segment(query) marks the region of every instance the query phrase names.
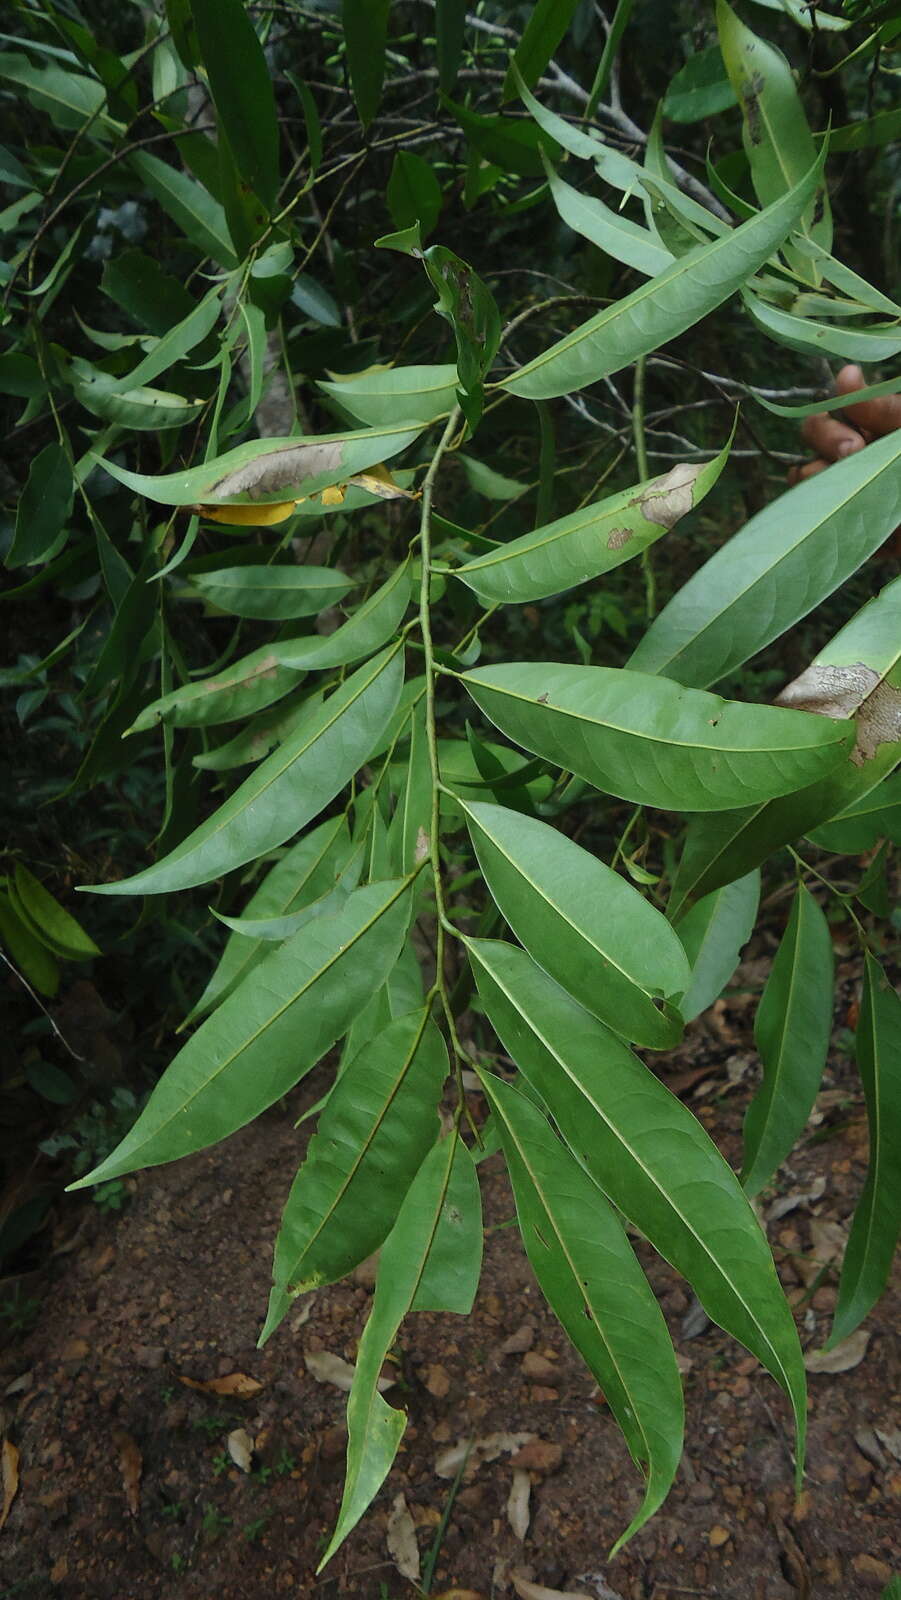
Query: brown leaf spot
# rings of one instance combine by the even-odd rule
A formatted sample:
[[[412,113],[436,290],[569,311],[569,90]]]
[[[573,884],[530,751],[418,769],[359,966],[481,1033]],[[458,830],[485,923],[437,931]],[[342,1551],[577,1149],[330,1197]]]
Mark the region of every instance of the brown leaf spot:
[[[606,541],[607,548],[611,550],[619,550],[633,538],[633,531],[626,527],[612,529]]]
[[[19,1450],[9,1439],[4,1439],[0,1456],[0,1483],[2,1483],[2,1507],[0,1507],[0,1531],[5,1525],[19,1486]]]
[[[854,715],[879,683],[879,674],[862,663],[841,667],[813,664],[783,689],[774,703],[778,706],[822,715],[837,719],[843,719]]]
[[[855,765],[861,766],[874,757],[880,745],[901,741],[901,691],[884,679],[868,697],[860,709],[857,719],[857,741],[851,757]]]
[[[212,486],[211,493],[220,499],[242,496],[252,501],[263,500],[287,489],[300,489],[309,478],[339,470],[342,463],[344,450],[342,442],[291,445],[260,456],[227,474]]]
[[[669,529],[692,508],[694,485],[702,469],[699,465],[679,463],[667,473],[658,478],[640,495],[629,504],[640,506],[645,520]]]

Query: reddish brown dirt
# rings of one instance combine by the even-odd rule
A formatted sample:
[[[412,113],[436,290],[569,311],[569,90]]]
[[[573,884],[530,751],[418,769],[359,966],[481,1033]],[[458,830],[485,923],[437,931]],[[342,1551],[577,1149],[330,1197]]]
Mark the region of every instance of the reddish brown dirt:
[[[216,1150],[134,1179],[129,1208],[119,1218],[72,1199],[76,1246],[49,1264],[38,1326],[0,1360],[3,1420],[21,1455],[19,1492],[0,1542],[0,1596],[73,1600],[238,1600],[281,1595],[403,1600],[416,1592],[388,1557],[385,1524],[392,1500],[404,1492],[424,1559],[447,1501],[450,1483],[435,1473],[435,1457],[459,1438],[525,1430],[558,1449],[537,1453],[527,1537],[519,1543],[505,1514],[512,1479],[509,1454],[482,1465],[456,1496],[437,1561],[431,1595],[508,1596],[511,1566],[542,1584],[605,1600],[717,1595],[732,1600],[856,1600],[879,1595],[892,1572],[892,1534],[897,1531],[901,1466],[873,1431],[898,1429],[897,1295],[888,1295],[868,1322],[872,1335],[862,1363],[841,1376],[811,1376],[809,1465],[804,1498],[793,1507],[787,1408],[779,1391],[746,1354],[714,1327],[687,1339],[682,1330],[690,1294],[669,1267],[644,1252],[684,1367],[688,1421],[686,1456],[670,1498],[657,1518],[611,1563],[605,1554],[639,1502],[637,1475],[590,1377],[541,1300],[513,1228],[488,1233],[482,1287],[472,1319],[417,1315],[403,1327],[398,1354],[409,1423],[395,1470],[371,1511],[318,1581],[314,1567],[334,1522],[343,1479],[343,1394],[307,1373],[303,1354],[320,1349],[352,1359],[370,1299],[368,1275],[322,1292],[299,1306],[262,1353],[254,1345],[266,1303],[271,1240],[309,1125],[295,1133],[293,1117],[320,1094],[326,1079],[317,1072],[289,1107],[275,1110]],[[806,1347],[822,1344],[835,1294],[831,1267],[814,1289],[815,1264],[851,1208],[866,1165],[866,1130],[856,1074],[846,1056],[833,1055],[816,1133],[781,1173],[778,1193],[807,1195],[825,1180],[821,1198],[802,1202],[768,1228]],[[750,1087],[749,1009],[740,994],[714,1011],[715,1036],[696,1027],[668,1066],[669,1082],[715,1130],[728,1158],[738,1161],[741,1118]],[[237,1372],[250,1375],[263,1386],[251,1399],[220,1399],[183,1387],[180,1376],[203,1380]],[[496,1157],[480,1167],[487,1222],[497,1226],[513,1214],[510,1194]],[[228,1460],[226,1437],[241,1426],[255,1439],[254,1471],[247,1476]]]

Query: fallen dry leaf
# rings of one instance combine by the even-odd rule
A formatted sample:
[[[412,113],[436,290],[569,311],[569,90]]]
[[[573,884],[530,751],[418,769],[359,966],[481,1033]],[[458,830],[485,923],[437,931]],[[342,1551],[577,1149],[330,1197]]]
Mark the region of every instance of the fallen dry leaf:
[[[250,1473],[255,1446],[255,1441],[244,1428],[238,1428],[228,1434],[226,1442],[229,1455],[239,1470],[245,1473]]]
[[[303,1353],[307,1369],[316,1381],[330,1384],[345,1392],[349,1392],[353,1383],[355,1368],[341,1357],[325,1351],[311,1351]],[[393,1377],[379,1377],[377,1386],[380,1393],[392,1387],[395,1381]]]
[[[520,1600],[594,1600],[584,1591],[561,1591],[536,1584],[514,1572],[510,1572],[510,1578]]]
[[[445,1398],[450,1391],[450,1377],[443,1365],[432,1363],[429,1367],[425,1380],[425,1386],[432,1396],[439,1399]]]
[[[495,1460],[503,1453],[516,1451],[536,1437],[532,1432],[513,1433],[497,1432],[472,1441],[464,1439],[440,1453],[435,1462],[435,1470],[438,1476],[445,1478],[453,1478],[464,1461],[467,1461],[465,1476],[469,1479],[481,1464]]]
[[[563,1450],[560,1444],[535,1438],[523,1446],[512,1458],[511,1465],[514,1469],[533,1470],[543,1473],[554,1473],[562,1463]]]
[[[901,1461],[901,1429],[897,1428],[886,1430],[876,1426],[874,1431],[878,1439],[897,1461]]]
[[[528,1322],[523,1324],[510,1335],[500,1347],[500,1355],[522,1354],[530,1350],[534,1341],[535,1335],[534,1325]]]
[[[259,1393],[263,1387],[261,1383],[245,1374],[239,1372],[208,1380],[196,1380],[179,1374],[179,1381],[189,1389],[218,1396],[226,1396],[236,1398],[250,1398]]]
[[[512,1483],[506,1509],[509,1523],[515,1535],[520,1541],[524,1540],[528,1530],[530,1517],[529,1506],[531,1490],[531,1482],[528,1471],[517,1468],[513,1470]]]
[[[140,1450],[132,1437],[122,1427],[113,1429],[112,1437],[116,1448],[126,1501],[129,1512],[134,1516],[138,1515],[140,1500],[140,1482],[143,1464]]]
[[[417,1584],[420,1577],[420,1556],[413,1519],[403,1493],[398,1493],[393,1500],[387,1523],[386,1536],[387,1548],[401,1575]]]
[[[804,1365],[807,1371],[822,1374],[836,1374],[855,1368],[863,1360],[871,1335],[871,1330],[860,1328],[832,1349],[824,1349],[808,1352],[804,1356]]]
[[[2,1484],[2,1508],[0,1508],[0,1531],[4,1526],[8,1517],[19,1486],[19,1450],[9,1439],[4,1439],[0,1453],[0,1484]]]

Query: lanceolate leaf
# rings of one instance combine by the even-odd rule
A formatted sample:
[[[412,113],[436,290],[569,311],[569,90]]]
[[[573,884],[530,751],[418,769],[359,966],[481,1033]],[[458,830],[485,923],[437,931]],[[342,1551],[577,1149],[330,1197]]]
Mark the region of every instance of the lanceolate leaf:
[[[743,302],[757,326],[780,343],[793,349],[825,356],[834,355],[846,360],[876,362],[889,360],[901,350],[901,332],[898,322],[846,327],[834,322],[821,322],[792,314],[768,303],[759,296],[747,290],[743,292]]]
[[[278,659],[285,665],[296,669],[321,670],[353,662],[379,648],[394,634],[407,608],[411,592],[410,563],[406,561],[400,565],[347,622],[331,635],[291,641],[281,641],[274,646]]]
[[[396,645],[364,665],[327,700],[309,723],[305,723],[251,774],[220,809],[159,863],[121,882],[94,886],[93,893],[160,893],[207,882],[277,846],[304,827],[339,792],[360,767],[393,713],[402,686],[403,668],[401,650]]]
[[[71,960],[85,960],[100,955],[100,949],[79,924],[21,862],[17,862],[10,890],[17,910],[31,930],[60,957]]]
[[[702,500],[717,480],[728,457],[731,440],[714,460],[702,466],[679,464],[666,473],[582,509],[502,545],[457,569],[454,573],[487,603],[523,603],[558,593],[612,569],[646,550]]]
[[[511,65],[503,86],[502,99],[507,100],[516,95],[518,83],[524,81],[530,88],[544,71],[568,29],[579,0],[536,0],[513,56]]]
[[[746,1114],[744,1129],[744,1159],[742,1181],[748,1195],[756,1195],[774,1174],[803,1131],[820,1085],[830,1038],[833,1007],[834,954],[829,927],[821,908],[805,888],[799,885],[788,924],[764,990],[755,1018],[755,1038],[763,1065],[763,1081]]]
[[[190,0],[203,64],[206,69],[218,119],[241,177],[269,208],[276,199],[279,175],[279,134],[272,81],[260,41],[242,0]]]
[[[9,957],[31,985],[41,994],[52,997],[56,994],[59,985],[60,973],[56,957],[23,920],[5,889],[0,886],[0,950],[5,949]]]
[[[314,919],[267,957],[200,1027],[168,1067],[134,1126],[110,1156],[72,1187],[82,1187],[187,1155],[219,1141],[246,1124],[296,1084],[341,1034],[387,976],[406,934],[412,892],[408,881],[390,880],[355,891],[333,916]]]
[[[74,482],[71,464],[61,443],[53,442],[45,446],[33,459],[17,508],[14,536],[4,562],[9,568],[43,560],[53,548],[63,530],[71,509],[74,492]]]
[[[342,20],[344,29],[347,60],[354,100],[361,123],[366,129],[377,112],[381,98],[385,67],[385,58],[390,0],[342,0]]]
[[[305,720],[312,717],[324,698],[322,690],[310,691],[306,688],[302,688],[289,695],[279,704],[255,717],[223,744],[193,757],[192,764],[202,771],[228,771],[240,766],[259,762],[281,744]]]
[[[101,462],[105,470],[135,492],[166,505],[214,504],[274,504],[315,493],[345,481],[401,451],[417,437],[421,427],[389,427],[307,438],[253,439],[198,467],[156,477],[127,471],[108,460]]]
[[[756,918],[760,892],[760,874],[755,871],[699,901],[675,926],[691,966],[691,980],[688,990],[677,1004],[685,1022],[691,1021],[719,997],[736,968],[741,950],[749,938]]]
[[[403,421],[421,425],[448,414],[454,405],[458,378],[455,364],[384,368],[329,382],[319,382],[318,387],[337,401],[362,423],[377,426]]]
[[[517,663],[476,669],[462,679],[472,697],[490,719],[515,742],[613,795],[665,809],[706,811],[741,806],[753,795],[760,799],[794,790],[835,768],[852,749],[854,725],[765,706],[744,705],[629,671],[554,663]]]
[[[187,727],[216,726],[251,715],[278,701],[299,684],[300,672],[280,663],[273,647],[263,646],[209,678],[188,683],[144,706],[128,733],[143,732],[162,722],[169,726]]]
[[[649,277],[662,273],[673,263],[673,256],[648,229],[607,206],[598,198],[583,194],[560,178],[550,163],[546,162],[549,188],[559,215],[568,226],[609,255]]]
[[[642,1506],[616,1544],[611,1555],[648,1520],[669,1492],[681,1453],[684,1408],[681,1385],[670,1338],[661,1311],[615,1213],[568,1149],[557,1140],[544,1115],[526,1096],[494,1077],[484,1073],[480,1079],[495,1116],[513,1188],[524,1245],[542,1291],[571,1340],[585,1359],[623,1433],[634,1461],[646,1472],[647,1484]]]
[[[160,337],[148,353],[131,372],[116,381],[114,387],[117,392],[129,391],[149,384],[192,351],[206,336],[215,325],[220,313],[222,289],[217,285],[184,319]]]
[[[438,1134],[437,1104],[449,1066],[446,1047],[426,1007],[399,1018],[361,1049],[345,1069],[329,1097],[286,1204],[275,1249],[274,1284],[260,1344],[264,1343],[281,1321],[294,1295],[341,1278],[381,1245],[393,1225],[407,1189]]]
[[[202,410],[202,401],[189,399],[177,394],[151,387],[120,390],[117,380],[82,358],[74,358],[69,367],[69,376],[76,399],[90,411],[105,420],[136,431],[158,431],[198,420]]]
[[[886,1286],[901,1222],[901,1146],[897,1137],[901,1120],[901,998],[874,957],[868,952],[865,959],[865,971],[856,1043],[858,1063],[866,1099],[870,1135],[869,1169],[854,1216],[843,1262],[836,1313],[828,1344],[829,1349],[850,1335],[868,1313]]]
[[[192,588],[221,610],[242,617],[277,621],[290,620],[314,614],[340,601],[354,585],[354,581],[338,571],[318,567],[269,565],[231,567],[192,576]]]
[[[480,1265],[481,1229],[476,1240],[472,1227],[474,1208],[478,1206],[478,1184],[470,1155],[455,1132],[431,1150],[407,1194],[396,1223],[383,1248],[372,1308],[360,1343],[347,1412],[349,1435],[345,1486],[336,1529],[317,1570],[322,1569],[366,1510],[388,1473],[407,1423],[405,1414],[389,1406],[378,1392],[377,1384],[383,1361],[395,1340],[402,1319],[408,1310],[451,1310],[465,1314],[471,1307]],[[440,1238],[444,1282],[436,1280],[431,1254]]]
[[[549,398],[578,389],[618,370],[692,326],[746,282],[791,232],[816,190],[822,171],[820,160],[795,189],[734,230],[682,256],[670,268],[601,312],[505,380],[501,386],[518,395],[533,399]]]
[[[754,517],[698,571],[661,612],[632,655],[629,665],[639,671],[657,673],[703,687],[724,676],[779,636],[824,600],[881,545],[901,519],[901,431],[890,434],[792,489]]]
[[[344,815],[323,822],[292,846],[267,873],[244,908],[244,917],[257,919],[287,915],[313,902],[333,887],[350,854],[351,842]],[[227,941],[221,958],[203,993],[182,1026],[191,1025],[228,995],[269,952],[263,942],[232,934]]]
[[[502,1043],[546,1105],[575,1156],[614,1203],[693,1286],[709,1315],[755,1354],[790,1396],[795,1415],[800,1473],[805,1423],[805,1384],[798,1338],[763,1235],[738,1181],[696,1119],[633,1055],[628,1047],[545,976],[524,952],[495,941],[467,940],[482,1000]]]
[[[140,150],[134,152],[129,159],[140,180],[190,241],[204,256],[209,255],[222,266],[232,270],[237,262],[223,209],[209,194],[205,188],[180,170],[173,167],[148,151]]]
[[[901,844],[901,775],[896,774],[882,782],[869,793],[853,803],[835,817],[833,821],[818,828],[808,836],[817,844],[838,853],[859,854],[874,847],[881,839],[886,838],[897,844]]]
[[[495,805],[462,803],[479,862],[489,889],[507,922],[538,964],[579,1001],[621,1035],[646,1046],[665,1048],[679,1040],[682,1020],[671,1009],[659,1009],[655,1001],[682,994],[689,980],[689,965],[679,939],[663,915],[626,880],[548,824]]]

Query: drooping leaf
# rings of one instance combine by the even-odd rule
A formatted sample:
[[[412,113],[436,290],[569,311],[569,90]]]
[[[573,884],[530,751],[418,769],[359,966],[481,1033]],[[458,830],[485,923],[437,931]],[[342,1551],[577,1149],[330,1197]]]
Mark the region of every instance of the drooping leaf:
[[[30,985],[41,994],[51,998],[57,993],[60,977],[57,958],[23,921],[5,889],[0,886],[0,949],[5,949],[9,958]]]
[[[204,187],[186,174],[146,150],[137,150],[128,158],[139,179],[194,246],[205,256],[209,256],[223,267],[233,270],[237,262],[223,209]]]
[[[445,1044],[425,1007],[397,1019],[358,1053],[342,1073],[321,1114],[319,1124],[287,1200],[276,1245],[269,1310],[259,1343],[263,1344],[279,1324],[296,1294],[340,1279],[382,1245],[396,1218],[405,1194],[438,1134],[437,1104],[449,1066]]]
[[[62,69],[53,61],[43,65],[34,64],[24,53],[3,51],[0,55],[0,80],[19,85],[34,108],[46,113],[57,126],[65,130],[78,128],[89,118],[94,118],[97,131],[109,133],[111,120],[103,113],[106,97],[102,84],[93,77]]]
[[[344,868],[352,848],[344,815],[323,822],[299,840],[266,874],[244,908],[244,917],[257,919],[287,915],[315,901],[333,887]],[[235,989],[268,952],[263,942],[232,934],[227,941],[220,959],[202,994],[185,1020],[184,1026],[192,1025]]]
[[[295,669],[322,670],[355,662],[380,648],[396,631],[407,609],[412,589],[409,559],[399,565],[388,578],[350,618],[332,634],[311,639],[281,640],[273,647],[280,662]]]
[[[800,1472],[805,1424],[805,1382],[797,1334],[758,1221],[735,1176],[695,1118],[634,1056],[627,1046],[540,971],[525,953],[496,941],[468,939],[467,944],[486,1011],[503,1045],[546,1105],[575,1156],[613,1202],[667,1260],[689,1279],[709,1316],[750,1349],[790,1396],[795,1416]]]
[[[628,882],[573,841],[545,823],[498,806],[470,802],[462,803],[474,846],[487,886],[507,922],[537,963],[592,1012],[625,1037],[654,1048],[670,1047],[681,1036],[681,1020],[674,1010],[654,1003],[685,992],[690,969],[679,938],[663,915]]]
[[[409,755],[404,782],[389,830],[389,851],[393,871],[411,872],[429,852],[433,792],[430,754],[427,735],[425,705],[414,706],[410,722],[411,734]]]
[[[715,811],[797,789],[834,769],[852,749],[854,734],[852,723],[788,713],[779,708],[742,704],[639,673],[548,662],[504,664],[474,669],[461,677],[465,687],[486,715],[516,743],[612,794],[652,806],[683,811]]]
[[[629,666],[639,671],[659,673],[696,686],[707,686],[735,668],[786,631],[836,589],[888,537],[901,518],[901,432],[890,434],[792,489],[756,515],[697,571],[656,618],[630,658]]]
[[[718,306],[750,278],[792,231],[817,189],[822,167],[821,158],[796,187],[742,225],[683,255],[665,271],[600,312],[502,382],[501,387],[517,395],[532,399],[549,398],[576,390],[613,373],[686,330]]]
[[[272,952],[199,1028],[166,1070],[131,1130],[109,1156],[71,1187],[79,1188],[179,1158],[214,1144],[246,1124],[296,1084],[343,1032],[389,971],[405,936],[410,908],[410,885],[398,879],[356,890],[333,915],[311,920],[290,940]]]
[[[472,267],[445,246],[435,245],[424,251],[422,259],[430,280],[439,294],[435,309],[452,327],[457,347],[458,399],[469,424],[473,429],[481,413],[483,378],[490,368],[498,349],[501,332],[500,316],[493,295]]]
[[[402,655],[396,645],[362,666],[322,705],[317,714],[259,766],[212,817],[198,827],[162,861],[120,882],[93,886],[92,893],[162,893],[207,882],[277,846],[302,829],[336,795],[360,767],[390,717],[399,697],[403,675]]]
[[[98,947],[77,921],[34,876],[21,862],[16,862],[13,882],[9,888],[14,894],[16,908],[33,931],[56,955],[69,960],[88,960],[101,953]]]
[[[220,610],[242,617],[278,621],[290,620],[315,614],[338,603],[354,585],[354,580],[339,572],[324,567],[271,565],[265,566],[236,566],[192,575],[192,588]]]
[[[501,100],[509,100],[517,94],[519,80],[531,88],[542,74],[568,30],[579,0],[536,0],[512,58],[517,72],[511,67],[504,82]]]
[[[856,1043],[857,1060],[866,1100],[870,1137],[869,1165],[865,1184],[854,1215],[842,1265],[838,1302],[827,1346],[829,1350],[850,1335],[872,1308],[886,1285],[901,1224],[901,1150],[897,1135],[901,1113],[901,998],[874,957],[867,951]]]
[[[382,1250],[372,1309],[361,1339],[347,1411],[349,1434],[345,1486],[336,1528],[317,1570],[321,1571],[365,1511],[388,1474],[406,1425],[406,1415],[388,1405],[377,1390],[382,1361],[394,1342],[403,1316],[411,1309],[446,1309],[465,1314],[470,1309],[478,1278],[481,1248],[481,1228],[476,1236],[472,1227],[473,1215],[478,1216],[478,1185],[471,1157],[455,1132],[429,1152],[408,1192],[395,1225]],[[439,1238],[442,1244],[442,1273],[436,1278],[432,1253]]]
[[[426,239],[435,228],[442,208],[443,198],[441,187],[431,165],[422,157],[411,151],[400,150],[395,156],[386,190],[387,203],[396,228],[403,229],[419,222],[421,239]]]
[[[454,85],[462,56],[466,21],[467,0],[436,0],[436,43],[439,78],[439,88],[442,94],[449,94]]]
[[[417,424],[424,424],[448,414],[453,407],[458,380],[456,367],[451,364],[440,365],[380,368],[329,382],[320,381],[318,387],[337,401],[365,425],[382,426],[404,420]]]
[[[676,930],[686,952],[691,968],[691,982],[683,997],[677,1004],[685,1022],[690,1022],[718,998],[738,965],[741,950],[751,935],[756,918],[760,892],[760,874],[755,871],[701,900],[676,922]]]
[[[346,57],[355,106],[364,129],[368,127],[379,108],[384,77],[388,19],[390,10],[390,0],[342,0],[341,12],[345,38]]]
[[[616,1551],[652,1516],[669,1491],[681,1454],[684,1410],[681,1385],[670,1338],[661,1311],[614,1211],[566,1147],[558,1141],[541,1111],[523,1094],[491,1075],[481,1074],[481,1082],[495,1116],[514,1193],[525,1248],[544,1295],[596,1380],[622,1431],[634,1460],[648,1480],[642,1505],[614,1546]]]
[[[204,402],[152,387],[121,390],[116,379],[82,358],[74,358],[70,365],[69,374],[75,398],[88,410],[107,421],[135,431],[157,431],[199,421]]]
[[[310,691],[306,685],[272,707],[255,716],[225,742],[193,756],[192,763],[198,769],[208,771],[228,771],[240,766],[257,763],[265,758],[287,738],[303,720],[312,716],[322,703],[323,695],[321,690]]]
[[[719,44],[714,44],[694,53],[670,81],[663,103],[663,113],[666,118],[681,123],[693,123],[726,109],[736,103],[736,94],[727,74]]]
[[[162,336],[132,371],[116,381],[115,390],[119,392],[131,391],[147,385],[177,362],[181,360],[201,342],[216,324],[221,308],[221,288],[217,285],[182,321],[177,323]]]
[[[46,445],[32,460],[26,482],[17,506],[14,536],[5,559],[8,568],[44,560],[56,544],[70,513],[75,487],[70,459],[61,443],[53,442]]]
[[[756,1195],[770,1179],[802,1133],[820,1086],[832,1026],[834,959],[831,935],[825,916],[811,894],[799,884],[786,930],[775,958],[755,1017],[755,1039],[763,1065],[763,1080],[745,1115],[742,1183],[748,1195]]]
[[[672,253],[646,228],[607,206],[603,201],[593,196],[583,194],[560,178],[550,163],[546,161],[545,166],[551,195],[559,215],[568,226],[609,255],[649,277],[662,273],[673,263]]]
[[[190,0],[202,62],[206,70],[217,116],[240,174],[269,209],[275,202],[279,180],[279,134],[272,80],[261,44],[242,0]]]
[[[190,682],[143,706],[129,733],[145,732],[161,723],[174,727],[214,727],[249,716],[277,702],[301,682],[299,671],[280,663],[273,647],[263,646],[209,678]]]
[[[849,805],[830,822],[810,832],[807,836],[820,847],[842,854],[856,855],[873,848],[881,839],[886,838],[897,844],[901,844],[901,775],[896,774],[880,783],[867,794]]]
[[[715,459],[703,465],[680,464],[661,475],[577,511],[501,545],[456,569],[454,573],[487,603],[524,603],[560,592],[615,568],[651,546],[703,499],[716,482],[728,457],[732,439]]]
[[[761,330],[789,348],[822,356],[835,355],[846,361],[883,362],[901,352],[901,331],[896,320],[862,328],[858,326],[847,327],[795,315],[769,303],[746,289],[741,298],[753,321]]]
[[[104,458],[103,469],[139,494],[166,505],[218,505],[251,504],[259,508],[317,492],[353,478],[402,450],[416,439],[421,427],[388,427],[308,438],[274,438],[250,440],[212,460],[183,472],[154,476],[131,472]]]

